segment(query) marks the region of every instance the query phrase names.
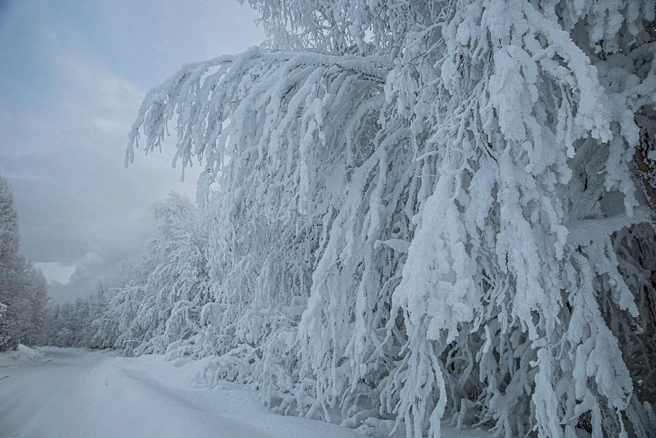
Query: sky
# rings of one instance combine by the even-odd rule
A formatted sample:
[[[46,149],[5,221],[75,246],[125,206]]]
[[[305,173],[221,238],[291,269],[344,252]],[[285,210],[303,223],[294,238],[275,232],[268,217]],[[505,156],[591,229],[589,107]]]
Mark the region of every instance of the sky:
[[[171,191],[186,193],[193,199],[198,169],[186,172],[185,182],[180,181],[180,170],[171,167],[175,142],[171,138],[162,154],[136,154],[135,164],[126,169],[123,162],[128,133],[145,93],[174,73],[184,63],[240,52],[263,41],[265,36],[255,24],[257,13],[233,0],[0,0],[0,170],[12,187],[19,216],[22,253],[36,263],[51,282],[51,297],[59,302],[96,292],[90,289],[105,270],[137,249],[156,224],[147,207]]]

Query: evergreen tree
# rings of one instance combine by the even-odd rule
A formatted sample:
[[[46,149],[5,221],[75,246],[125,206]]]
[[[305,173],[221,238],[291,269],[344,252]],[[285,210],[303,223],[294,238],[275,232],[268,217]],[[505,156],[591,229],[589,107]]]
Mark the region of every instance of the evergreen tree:
[[[19,254],[19,241],[18,218],[14,203],[13,194],[5,178],[0,174],[0,351],[16,348],[19,343],[32,345],[40,343],[43,339],[46,321],[45,321],[48,305],[46,280],[41,272],[34,265]]]

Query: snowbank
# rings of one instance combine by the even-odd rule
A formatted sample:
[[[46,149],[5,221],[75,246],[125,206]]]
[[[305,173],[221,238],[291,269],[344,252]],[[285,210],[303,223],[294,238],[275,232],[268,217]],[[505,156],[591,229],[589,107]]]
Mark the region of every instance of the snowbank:
[[[44,354],[37,349],[33,349],[21,344],[19,344],[16,351],[8,351],[0,353],[0,367],[14,366],[32,362],[40,361],[44,359]]]
[[[221,430],[221,436],[239,437],[288,438],[390,438],[406,437],[402,426],[390,435],[394,422],[370,419],[368,423],[355,430],[316,420],[278,415],[264,408],[259,401],[256,392],[243,385],[226,381],[211,389],[196,386],[197,376],[202,373],[211,358],[196,360],[182,358],[167,362],[162,355],[146,355],[134,358],[114,356],[106,358],[90,371],[88,393],[93,396],[89,403],[94,405],[96,438],[157,436],[162,437],[201,437],[214,436]],[[491,438],[491,433],[480,430],[459,430],[443,425],[442,438]],[[123,420],[119,423],[115,422],[117,417]]]
[[[213,436],[279,438],[357,438],[362,436],[353,430],[322,422],[293,417],[285,417],[274,414],[261,406],[255,393],[241,385],[227,382],[218,389],[197,388],[189,387],[193,378],[205,365],[204,360],[198,361],[180,359],[170,362],[164,361],[163,356],[148,355],[135,358],[105,356],[89,373],[86,388],[87,405],[91,408],[93,421],[90,428],[96,438],[125,437],[197,437],[201,438]]]

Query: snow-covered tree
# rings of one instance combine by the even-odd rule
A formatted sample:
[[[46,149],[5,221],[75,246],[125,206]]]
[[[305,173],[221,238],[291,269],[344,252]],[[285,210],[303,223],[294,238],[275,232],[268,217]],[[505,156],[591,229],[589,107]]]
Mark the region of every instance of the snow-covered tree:
[[[168,198],[153,205],[152,210],[160,225],[140,253],[120,263],[104,275],[98,284],[98,290],[87,298],[53,308],[50,343],[62,346],[84,346],[96,348],[116,348],[128,355],[137,355],[150,353],[166,353],[171,358],[184,355],[198,355],[200,349],[195,346],[200,329],[201,307],[210,300],[209,293],[206,252],[208,237],[197,209],[188,198],[172,193]]]
[[[23,316],[24,320],[21,343],[29,345],[41,345],[45,339],[47,327],[47,316],[49,305],[49,299],[47,293],[47,281],[42,272],[31,263],[28,263],[25,269],[25,284],[23,292]]]
[[[45,329],[45,321],[47,310],[47,285],[42,273],[29,261],[18,253],[20,237],[18,227],[18,218],[14,203],[13,194],[5,178],[0,174],[0,351],[14,348],[20,343],[33,345],[41,342]]]
[[[209,300],[206,252],[207,237],[199,218],[197,209],[188,198],[172,193],[163,201],[153,204],[152,209],[154,214],[162,223],[147,244],[140,261],[142,270],[145,274],[142,281],[129,284],[131,299],[134,294],[134,288],[140,288],[139,293],[143,298],[136,303],[134,318],[127,338],[140,341],[124,346],[130,354],[157,353],[165,353],[171,345],[174,351],[169,351],[171,357],[188,354],[192,351],[187,343],[193,343],[193,337],[200,329],[200,308]],[[124,337],[125,333],[121,333],[118,342]]]
[[[196,158],[206,167],[199,181],[198,198],[207,221],[210,301],[201,308],[197,349],[219,355],[213,366],[214,376],[240,378],[259,385],[266,403],[281,399],[280,410],[325,418],[338,407],[346,424],[357,425],[368,417],[390,417],[405,427],[407,437],[438,436],[443,419],[458,425],[492,425],[501,436],[575,437],[575,428],[586,425],[594,436],[626,436],[627,421],[641,438],[656,430],[653,369],[656,362],[656,294],[653,213],[654,200],[656,75],[653,1],[646,0],[570,1],[515,0],[351,1],[251,0],[271,37],[268,47],[188,65],[147,95],[131,133],[126,162],[131,162],[141,133],[146,153],[160,147],[169,121],[175,120],[178,139],[177,158],[185,169]]]
[[[18,218],[14,203],[13,193],[6,179],[0,175],[0,260],[4,260],[7,258],[12,257],[18,252],[20,239],[18,227]]]

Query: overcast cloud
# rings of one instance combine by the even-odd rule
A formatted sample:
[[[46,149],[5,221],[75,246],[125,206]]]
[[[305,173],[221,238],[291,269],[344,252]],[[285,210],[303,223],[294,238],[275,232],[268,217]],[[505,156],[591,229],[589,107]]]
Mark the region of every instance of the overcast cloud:
[[[180,182],[180,172],[171,168],[172,148],[160,155],[135,157],[135,165],[127,169],[122,166],[128,131],[147,90],[175,72],[182,63],[241,51],[265,39],[254,23],[256,13],[230,0],[197,0],[182,2],[178,0],[33,0],[0,1],[0,161],[0,169],[12,186],[20,219],[23,254],[41,264],[48,278],[64,283],[75,269],[69,285],[54,285],[51,291],[57,301],[90,293],[89,286],[102,271],[135,249],[153,227],[153,219],[147,211],[148,205],[173,190],[193,195],[197,171],[187,172],[186,182]]]

